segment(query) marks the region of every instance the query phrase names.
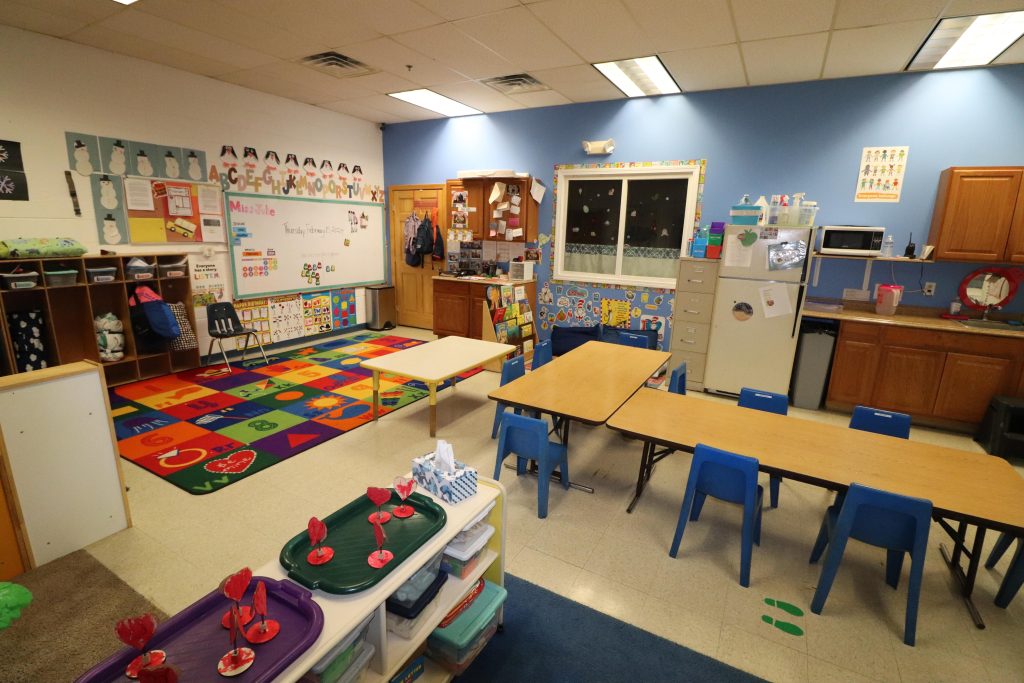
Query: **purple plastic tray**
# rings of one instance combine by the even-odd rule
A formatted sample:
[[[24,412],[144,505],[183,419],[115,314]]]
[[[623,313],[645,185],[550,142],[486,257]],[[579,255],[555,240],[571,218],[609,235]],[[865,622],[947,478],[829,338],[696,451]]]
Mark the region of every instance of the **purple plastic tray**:
[[[255,663],[245,672],[232,678],[224,678],[217,673],[217,662],[230,648],[228,630],[221,626],[221,618],[230,607],[230,602],[218,589],[160,624],[147,649],[161,649],[167,651],[167,664],[178,668],[182,683],[196,681],[227,681],[251,683],[271,681],[311,646],[321,634],[324,621],[322,610],[312,599],[311,592],[290,581],[254,576],[242,604],[250,604],[258,579],[265,582],[267,591],[268,617],[281,622],[281,633],[269,643],[249,644],[239,638],[239,646],[251,647],[256,653]],[[124,673],[127,664],[140,653],[130,648],[124,648],[80,676],[76,683],[123,682],[130,681]]]

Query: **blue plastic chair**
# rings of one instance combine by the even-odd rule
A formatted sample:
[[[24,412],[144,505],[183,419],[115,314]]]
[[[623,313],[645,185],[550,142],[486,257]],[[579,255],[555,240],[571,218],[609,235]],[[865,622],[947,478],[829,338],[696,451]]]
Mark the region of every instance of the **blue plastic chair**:
[[[911,420],[910,415],[862,406],[856,406],[851,417],[849,428],[867,431],[894,437],[908,439],[910,435]]]
[[[697,521],[707,495],[729,502],[743,504],[740,585],[748,588],[753,543],[760,544],[763,488],[757,484],[759,462],[755,459],[698,443],[695,449],[672,545],[669,553],[674,559],[677,555],[687,521]]]
[[[520,355],[510,359],[505,360],[503,364],[500,382],[500,387],[519,378],[525,376],[525,364],[524,357]],[[508,406],[500,401],[496,405],[491,437],[492,439],[497,438],[499,427],[504,413]],[[522,410],[519,407],[514,409],[515,414],[521,414]]]
[[[905,623],[904,642],[912,647],[915,643],[917,613],[932,512],[932,501],[895,494],[852,483],[847,491],[841,506],[833,505],[827,509],[809,561],[815,564],[828,546],[828,552],[811,606],[811,612],[821,614],[844,553],[848,539],[852,538],[887,550],[886,583],[894,588],[898,588],[905,552],[912,556]]]
[[[1018,545],[1008,570],[994,600],[996,605],[1005,610],[1024,584],[1024,541],[1018,540]],[[986,568],[992,568],[1009,548],[1014,539],[1009,533],[1002,533],[998,539],[985,564]]]
[[[552,360],[552,342],[548,339],[537,343],[534,347],[531,370],[536,370]]]
[[[687,368],[685,360],[679,366],[672,370],[668,387],[668,391],[671,392],[686,395],[686,372]]]
[[[538,467],[538,518],[546,518],[548,510],[549,486],[552,473],[556,468],[560,471],[563,488],[568,489],[570,484],[566,446],[548,440],[548,427],[545,421],[527,416],[509,414],[502,419],[494,475],[495,480],[499,479],[503,462],[511,453],[517,456],[517,475],[525,474],[528,460],[536,460]]]
[[[627,346],[648,349],[648,338],[645,336],[622,331],[619,334],[619,343]]]
[[[788,397],[782,394],[742,387],[738,403],[740,407],[749,408],[782,415],[788,415]],[[777,475],[770,475],[770,508],[777,508],[780,488],[782,478]]]

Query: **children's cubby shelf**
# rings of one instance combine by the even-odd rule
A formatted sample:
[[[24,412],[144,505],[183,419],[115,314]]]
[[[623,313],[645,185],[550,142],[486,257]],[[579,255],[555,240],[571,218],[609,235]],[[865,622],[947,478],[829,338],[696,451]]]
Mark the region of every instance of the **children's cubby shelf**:
[[[115,385],[199,367],[199,349],[173,351],[165,341],[147,343],[134,337],[130,320],[128,299],[135,286],[143,284],[158,292],[167,303],[184,303],[191,325],[195,328],[187,254],[180,253],[141,254],[123,255],[14,259],[0,261],[0,274],[37,273],[38,277],[12,285],[6,282],[0,296],[0,374],[7,375],[21,371],[14,352],[11,316],[38,311],[42,320],[41,333],[43,348],[39,353],[49,367],[89,359],[103,365],[107,385]],[[93,324],[94,317],[111,312],[124,324],[124,357],[114,362],[101,362]],[[128,262],[139,257],[153,268],[129,271]],[[57,278],[45,274],[62,272]],[[67,271],[75,271],[73,278]]]
[[[442,620],[474,587],[481,577],[500,586],[504,586],[505,488],[498,482],[480,477],[476,495],[453,506],[434,499],[447,513],[446,525],[371,589],[349,595],[333,595],[314,590],[314,599],[324,611],[324,626],[317,642],[278,676],[277,681],[298,681],[338,644],[370,618],[366,639],[373,647],[373,656],[362,681],[386,683],[402,670]],[[406,639],[387,630],[385,601],[423,567],[428,564],[464,529],[476,523],[482,518],[496,530],[488,540],[478,564],[462,578],[450,574],[434,600],[436,606]],[[449,681],[453,675],[428,659],[422,681]],[[275,560],[257,570],[254,574],[279,579],[286,578],[286,570]]]

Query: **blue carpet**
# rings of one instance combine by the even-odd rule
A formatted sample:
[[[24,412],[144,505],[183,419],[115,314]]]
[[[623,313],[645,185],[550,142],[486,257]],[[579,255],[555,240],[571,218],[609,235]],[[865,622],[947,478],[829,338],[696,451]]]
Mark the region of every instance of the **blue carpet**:
[[[599,681],[603,683],[646,683],[684,681],[747,682],[762,680],[723,663],[608,616],[521,579],[506,574],[507,600],[504,615],[504,632],[496,634],[465,673],[457,679],[461,683],[520,683],[526,680],[530,683]]]

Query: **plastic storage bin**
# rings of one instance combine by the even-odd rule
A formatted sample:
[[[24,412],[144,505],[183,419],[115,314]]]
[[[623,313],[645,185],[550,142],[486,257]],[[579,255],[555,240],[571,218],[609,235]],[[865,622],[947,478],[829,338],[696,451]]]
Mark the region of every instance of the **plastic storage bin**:
[[[129,262],[126,267],[126,275],[127,279],[136,280],[143,280],[152,279],[155,274],[156,266],[143,262]]]
[[[0,274],[3,281],[4,288],[10,290],[34,288],[38,283],[39,279],[39,273],[35,271],[10,274]]]
[[[357,683],[363,679],[375,652],[375,647],[370,643],[364,641],[354,656],[354,660],[348,668],[338,680],[338,683]]]
[[[77,281],[78,271],[74,269],[64,270],[44,271],[45,280],[47,287],[67,286],[76,284]]]
[[[356,664],[363,653],[360,648],[364,645],[369,625],[373,617],[372,613],[354,630],[324,656],[310,671],[305,674],[301,680],[311,683],[335,683],[340,680],[347,671]],[[374,654],[373,649],[370,645],[370,655]]]
[[[440,571],[433,582],[420,594],[416,600],[410,603],[399,602],[390,597],[385,603],[386,611],[408,619],[415,619],[436,596],[448,578],[448,574]]]
[[[87,279],[91,283],[96,283],[111,282],[115,280],[117,276],[117,266],[110,266],[108,267],[98,267],[86,268]]]
[[[488,541],[495,531],[494,527],[481,521],[473,527],[460,533],[456,539],[462,536],[462,541],[458,542],[454,539],[445,549],[441,568],[446,572],[461,579],[465,577],[472,572],[479,562]]]
[[[432,599],[419,614],[414,618],[405,618],[390,612],[386,612],[386,618],[387,630],[404,639],[411,639],[412,635],[418,631],[420,626],[425,622],[428,621],[435,615],[439,608],[439,604]]]
[[[435,582],[441,570],[442,551],[419,570],[392,595],[387,600],[388,606],[397,605],[406,608],[412,607],[426,590]]]
[[[444,628],[440,626],[433,631],[427,641],[428,655],[442,666],[457,675],[463,673],[497,630],[499,619],[499,611],[507,596],[507,592],[503,587],[485,581],[483,590],[470,606]]]
[[[176,264],[158,264],[158,270],[160,278],[173,278],[188,277],[188,262],[186,258]]]

